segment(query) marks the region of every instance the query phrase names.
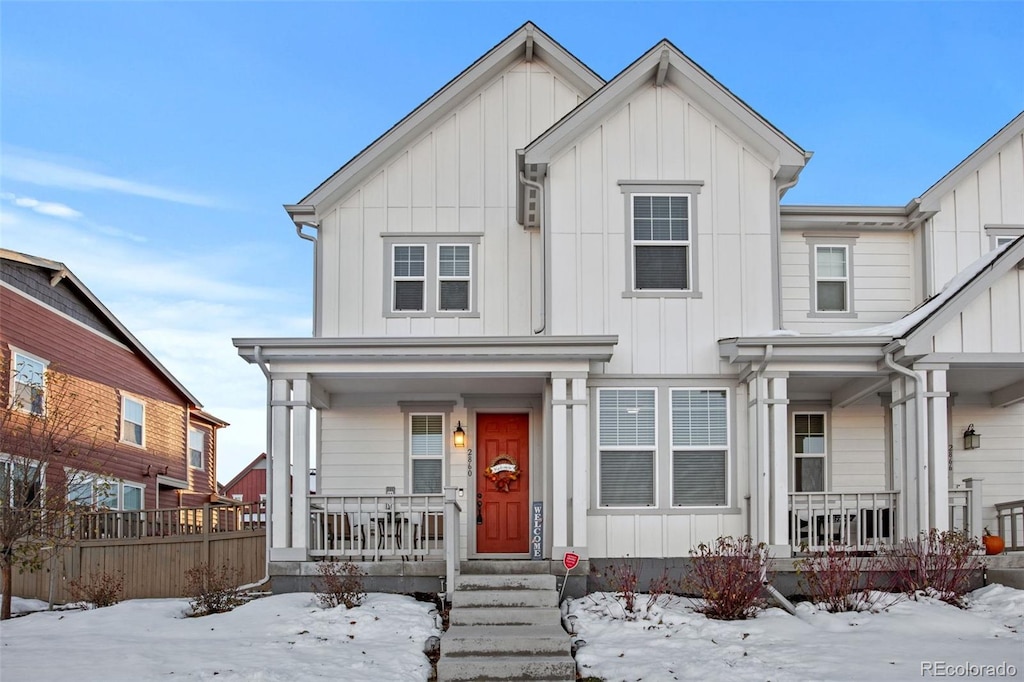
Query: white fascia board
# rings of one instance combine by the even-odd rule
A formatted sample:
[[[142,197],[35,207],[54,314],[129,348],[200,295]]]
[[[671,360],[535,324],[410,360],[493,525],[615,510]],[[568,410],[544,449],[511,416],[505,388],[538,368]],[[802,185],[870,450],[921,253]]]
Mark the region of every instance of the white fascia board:
[[[669,55],[667,82],[681,90],[715,115],[730,121],[739,133],[774,164],[777,177],[782,168],[790,169],[784,175],[796,176],[809,159],[810,155],[668,41],[664,39],[626,68],[596,93],[529,144],[525,151],[526,163],[547,163],[562,150],[588,131],[638,90],[654,80],[662,63],[662,55],[667,51]]]
[[[878,231],[900,231],[908,229],[914,224],[907,207],[889,206],[812,205],[781,205],[780,210],[780,227],[784,230],[817,229],[829,230]]]
[[[991,155],[1000,149],[1014,137],[1024,132],[1024,112],[1021,112],[1005,126],[997,132],[966,158],[922,194],[920,200],[921,211],[939,211],[941,199],[960,183],[967,176],[975,172],[988,160]]]
[[[402,149],[432,127],[452,111],[468,96],[516,61],[525,57],[527,38],[532,37],[534,59],[539,59],[549,66],[560,76],[579,89],[586,97],[604,85],[604,81],[580,61],[532,23],[527,22],[449,82],[354,157],[297,204],[319,207],[332,205],[363,180],[371,175],[390,155],[393,150]]]

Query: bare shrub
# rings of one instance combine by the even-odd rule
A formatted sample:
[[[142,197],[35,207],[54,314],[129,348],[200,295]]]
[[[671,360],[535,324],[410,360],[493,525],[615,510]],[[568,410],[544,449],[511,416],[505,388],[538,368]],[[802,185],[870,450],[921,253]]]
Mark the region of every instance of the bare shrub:
[[[650,580],[648,591],[649,597],[646,608],[649,612],[652,606],[656,605],[661,596],[672,593],[674,583],[670,576],[668,569],[663,569],[662,573]]]
[[[796,569],[808,597],[813,601],[823,605],[828,612],[837,613],[866,610],[870,605],[870,594],[873,587],[870,574],[862,569],[860,559],[845,547],[831,544],[825,552],[814,552],[811,556],[795,561]]]
[[[922,533],[915,539],[906,539],[893,547],[885,549],[882,554],[887,569],[893,574],[892,588],[914,597],[921,593],[931,593],[941,600],[956,606],[963,607],[963,597],[968,590],[971,575],[983,565],[980,557],[981,545],[977,539],[962,531],[953,530],[941,532],[931,528],[927,533]]]
[[[194,617],[230,611],[245,601],[238,590],[241,580],[242,570],[233,568],[227,562],[216,568],[206,563],[200,563],[199,565],[186,571],[186,593],[191,597],[190,604]]]
[[[624,601],[624,608],[628,615],[636,613],[637,589],[639,578],[639,572],[636,566],[630,562],[625,562],[620,564],[613,564],[605,571],[604,575],[613,591]]]
[[[320,577],[313,584],[315,594],[321,605],[326,608],[331,608],[343,605],[347,608],[351,608],[361,605],[366,595],[363,589],[363,580],[364,574],[357,565],[351,562],[345,562],[325,561],[318,564],[317,570]]]
[[[685,589],[700,594],[706,603],[696,609],[710,618],[725,620],[738,620],[753,617],[764,605],[759,596],[762,588],[762,571],[771,559],[767,546],[763,543],[755,544],[749,536],[739,538],[719,537],[712,546],[702,542],[696,549],[691,549],[692,571],[683,581]]]
[[[120,602],[123,598],[124,578],[123,573],[118,571],[113,573],[101,572],[79,577],[68,582],[68,588],[73,600],[77,601],[88,602],[95,608],[111,606]]]

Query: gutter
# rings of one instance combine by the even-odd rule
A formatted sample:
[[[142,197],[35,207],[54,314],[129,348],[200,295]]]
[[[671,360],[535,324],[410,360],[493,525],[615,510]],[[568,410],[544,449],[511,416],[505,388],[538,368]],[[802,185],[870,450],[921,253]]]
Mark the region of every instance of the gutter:
[[[928,494],[927,485],[927,455],[925,445],[927,438],[927,426],[925,416],[925,397],[921,379],[916,372],[906,368],[894,361],[892,350],[886,350],[883,360],[887,367],[900,374],[913,379],[915,386],[914,400],[915,410],[915,425],[917,445],[917,465],[914,472],[917,479],[917,513],[919,522],[924,521],[927,515]]]
[[[547,285],[546,272],[547,258],[546,237],[543,217],[545,208],[544,203],[544,189],[542,184],[528,179],[523,171],[519,171],[519,179],[521,183],[537,190],[538,194],[538,223],[540,228],[541,242],[541,277],[542,281],[541,312],[540,326],[532,331],[535,334],[540,334],[544,332],[546,328],[546,299],[547,293],[546,289]]]

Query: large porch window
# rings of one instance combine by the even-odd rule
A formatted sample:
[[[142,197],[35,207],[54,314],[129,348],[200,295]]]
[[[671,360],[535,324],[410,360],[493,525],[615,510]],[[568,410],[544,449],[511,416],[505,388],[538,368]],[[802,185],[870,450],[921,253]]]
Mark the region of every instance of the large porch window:
[[[793,418],[793,491],[798,492],[822,492],[826,490],[826,462],[827,458],[826,415],[820,411],[811,413],[794,413]]]
[[[708,390],[672,389],[671,395],[672,439],[672,506],[680,507],[724,506],[728,504],[727,467],[729,443],[728,406],[727,391],[723,389]]]
[[[598,391],[599,413],[599,506],[625,508],[656,506],[655,484],[656,454],[656,394],[654,389],[602,389]]]

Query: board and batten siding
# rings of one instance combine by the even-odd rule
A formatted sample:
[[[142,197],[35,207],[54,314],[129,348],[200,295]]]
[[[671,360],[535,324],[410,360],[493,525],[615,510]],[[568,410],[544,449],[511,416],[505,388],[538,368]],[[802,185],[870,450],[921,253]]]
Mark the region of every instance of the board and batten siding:
[[[836,492],[882,491],[888,489],[886,445],[885,410],[876,397],[873,404],[862,404],[832,410],[830,414],[830,451],[829,456],[830,490]]]
[[[324,213],[320,231],[322,258],[319,293],[322,298],[321,328],[315,334],[323,337],[430,335],[529,335],[532,330],[531,315],[541,292],[535,291],[533,262],[539,262],[539,235],[521,228],[515,217],[517,182],[515,153],[583,100],[579,92],[536,59],[518,62],[459,104],[458,108],[408,147],[396,150],[377,172]],[[382,233],[482,233],[474,276],[479,317],[385,317],[383,313],[385,264]]]
[[[925,224],[929,232],[928,253],[931,270],[928,280],[929,294],[935,294],[954,276],[992,248],[991,241],[984,228],[989,225],[1024,226],[1024,133],[1013,137],[974,172],[968,175],[940,200],[940,211]]]
[[[775,205],[770,164],[673,86],[650,86],[636,92],[627,102],[551,162],[549,169],[550,283],[550,329],[553,334],[618,334],[618,345],[606,372],[618,374],[707,374],[732,373],[719,357],[718,338],[769,331],[772,327],[771,215]],[[624,297],[633,288],[626,275],[628,195],[622,193],[619,182],[648,180],[703,182],[697,201],[691,237],[696,245],[695,282],[700,297]]]
[[[1024,271],[1013,267],[989,288],[971,301],[932,338],[933,352],[994,353],[1024,353],[1024,279]]]
[[[854,316],[819,314],[812,314],[813,252],[809,241],[824,244],[830,243],[829,231],[783,230],[780,245],[780,268],[783,328],[803,333],[828,333],[885,324],[900,318],[915,307],[915,272],[912,235],[904,232],[844,232],[833,237],[838,245],[851,242],[852,265],[850,269]]]
[[[963,478],[974,477],[983,479],[982,512],[983,524],[996,533],[995,504],[1024,499],[1024,458],[1021,453],[1024,440],[1024,402],[1001,408],[989,408],[986,396],[963,396],[955,399],[950,424],[953,468],[949,475],[950,487],[962,486]],[[973,424],[977,433],[981,434],[981,448],[964,451],[962,435],[969,424]]]

